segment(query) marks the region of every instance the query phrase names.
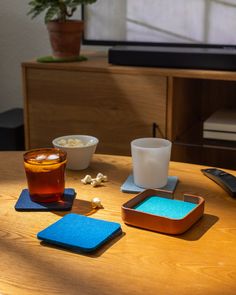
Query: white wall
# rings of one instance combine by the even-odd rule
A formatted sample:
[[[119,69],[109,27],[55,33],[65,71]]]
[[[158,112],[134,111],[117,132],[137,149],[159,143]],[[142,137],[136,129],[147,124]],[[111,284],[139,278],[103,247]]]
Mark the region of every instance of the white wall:
[[[0,0],[1,7],[0,12],[0,112],[16,107],[23,107],[22,83],[21,70],[21,64],[23,61],[27,61],[39,56],[50,55],[51,51],[48,39],[48,34],[44,24],[43,15],[33,20],[27,14],[29,9],[28,2],[31,0]]]
[[[48,54],[50,49],[48,42],[48,38],[44,23],[41,17],[37,19],[33,20],[27,15],[28,7],[28,0],[10,0],[6,1],[1,1],[0,18],[0,60],[1,58],[0,67],[0,112],[15,107],[23,107],[23,102],[21,86],[21,62],[24,61],[29,60],[35,57]]]

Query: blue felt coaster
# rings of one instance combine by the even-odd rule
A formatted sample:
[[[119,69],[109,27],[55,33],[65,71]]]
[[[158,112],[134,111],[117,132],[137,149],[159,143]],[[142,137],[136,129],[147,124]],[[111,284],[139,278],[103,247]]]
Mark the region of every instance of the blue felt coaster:
[[[23,189],[15,205],[15,210],[20,211],[66,211],[71,210],[76,193],[74,189],[70,188],[66,188],[64,192],[64,195],[61,201],[58,202],[42,203],[32,201],[29,194],[28,189]]]
[[[46,242],[65,247],[74,250],[85,252],[90,252],[95,250],[107,241],[122,233],[120,224],[113,222],[102,220],[97,219],[73,213],[69,213],[59,220],[37,234],[37,238]]]
[[[138,193],[143,191],[146,189],[137,186],[134,182],[133,175],[129,175],[125,182],[122,184],[121,189],[122,192],[131,193]],[[165,190],[171,193],[173,193],[174,192],[178,182],[178,177],[176,176],[169,176],[168,179],[167,185],[159,189]]]

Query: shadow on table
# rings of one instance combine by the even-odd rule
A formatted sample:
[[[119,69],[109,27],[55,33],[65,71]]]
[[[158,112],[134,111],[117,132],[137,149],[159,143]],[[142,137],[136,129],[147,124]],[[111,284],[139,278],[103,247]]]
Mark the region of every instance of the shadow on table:
[[[76,249],[72,249],[66,248],[62,246],[51,244],[44,241],[42,241],[40,242],[41,246],[53,248],[58,250],[59,249],[66,252],[73,253],[77,254],[82,255],[93,258],[97,258],[101,256],[106,250],[110,248],[124,236],[125,236],[125,233],[123,232],[117,236],[112,238],[112,239],[107,241],[96,250],[91,252],[83,252]]]
[[[98,211],[96,210],[103,210],[101,209],[96,209],[92,208],[92,205],[90,201],[83,200],[79,199],[74,199],[73,206],[71,211],[53,211],[53,213],[60,216],[64,216],[69,213],[76,213],[82,215],[88,216],[92,215]]]
[[[182,234],[170,234],[158,232],[155,233],[160,234],[175,238],[181,239],[189,241],[194,241],[200,239],[216,222],[220,219],[216,216],[208,214],[204,214],[202,218],[196,222],[193,226],[184,233]],[[137,228],[137,230],[145,230],[150,231],[147,229],[140,228],[132,225],[128,225],[135,228]]]
[[[173,237],[178,238],[190,241],[194,241],[200,239],[216,222],[220,219],[217,216],[209,214],[204,214],[202,218],[197,221],[189,230],[184,233]]]

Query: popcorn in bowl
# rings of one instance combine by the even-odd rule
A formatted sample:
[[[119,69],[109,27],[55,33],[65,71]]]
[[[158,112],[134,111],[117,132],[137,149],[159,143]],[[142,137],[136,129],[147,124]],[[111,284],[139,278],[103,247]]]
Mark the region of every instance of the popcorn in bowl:
[[[61,139],[57,141],[57,145],[58,144],[64,147],[82,147],[88,145],[88,143],[85,143],[79,139],[75,138],[70,138],[66,139]]]
[[[97,138],[93,136],[85,135],[66,135],[68,136],[63,136],[56,138],[52,141],[53,146],[58,148],[67,152],[67,166],[66,164],[67,169],[77,170],[81,170],[86,169],[89,165],[92,157],[96,149],[98,142],[99,142]]]

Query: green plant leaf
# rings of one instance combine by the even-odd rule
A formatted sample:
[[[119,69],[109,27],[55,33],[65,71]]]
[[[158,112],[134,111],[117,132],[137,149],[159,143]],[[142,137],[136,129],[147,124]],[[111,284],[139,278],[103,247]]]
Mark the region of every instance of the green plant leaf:
[[[76,11],[77,7],[83,4],[91,4],[96,2],[98,0],[32,0],[27,3],[30,7],[30,9],[27,14],[27,15],[31,15],[33,19],[34,18],[45,11],[45,22],[47,22],[51,20],[56,17],[62,21],[66,21],[66,18],[71,17],[74,13]]]
[[[60,13],[59,8],[55,6],[51,7],[47,10],[45,17],[45,23],[49,22],[50,21],[56,16]]]

